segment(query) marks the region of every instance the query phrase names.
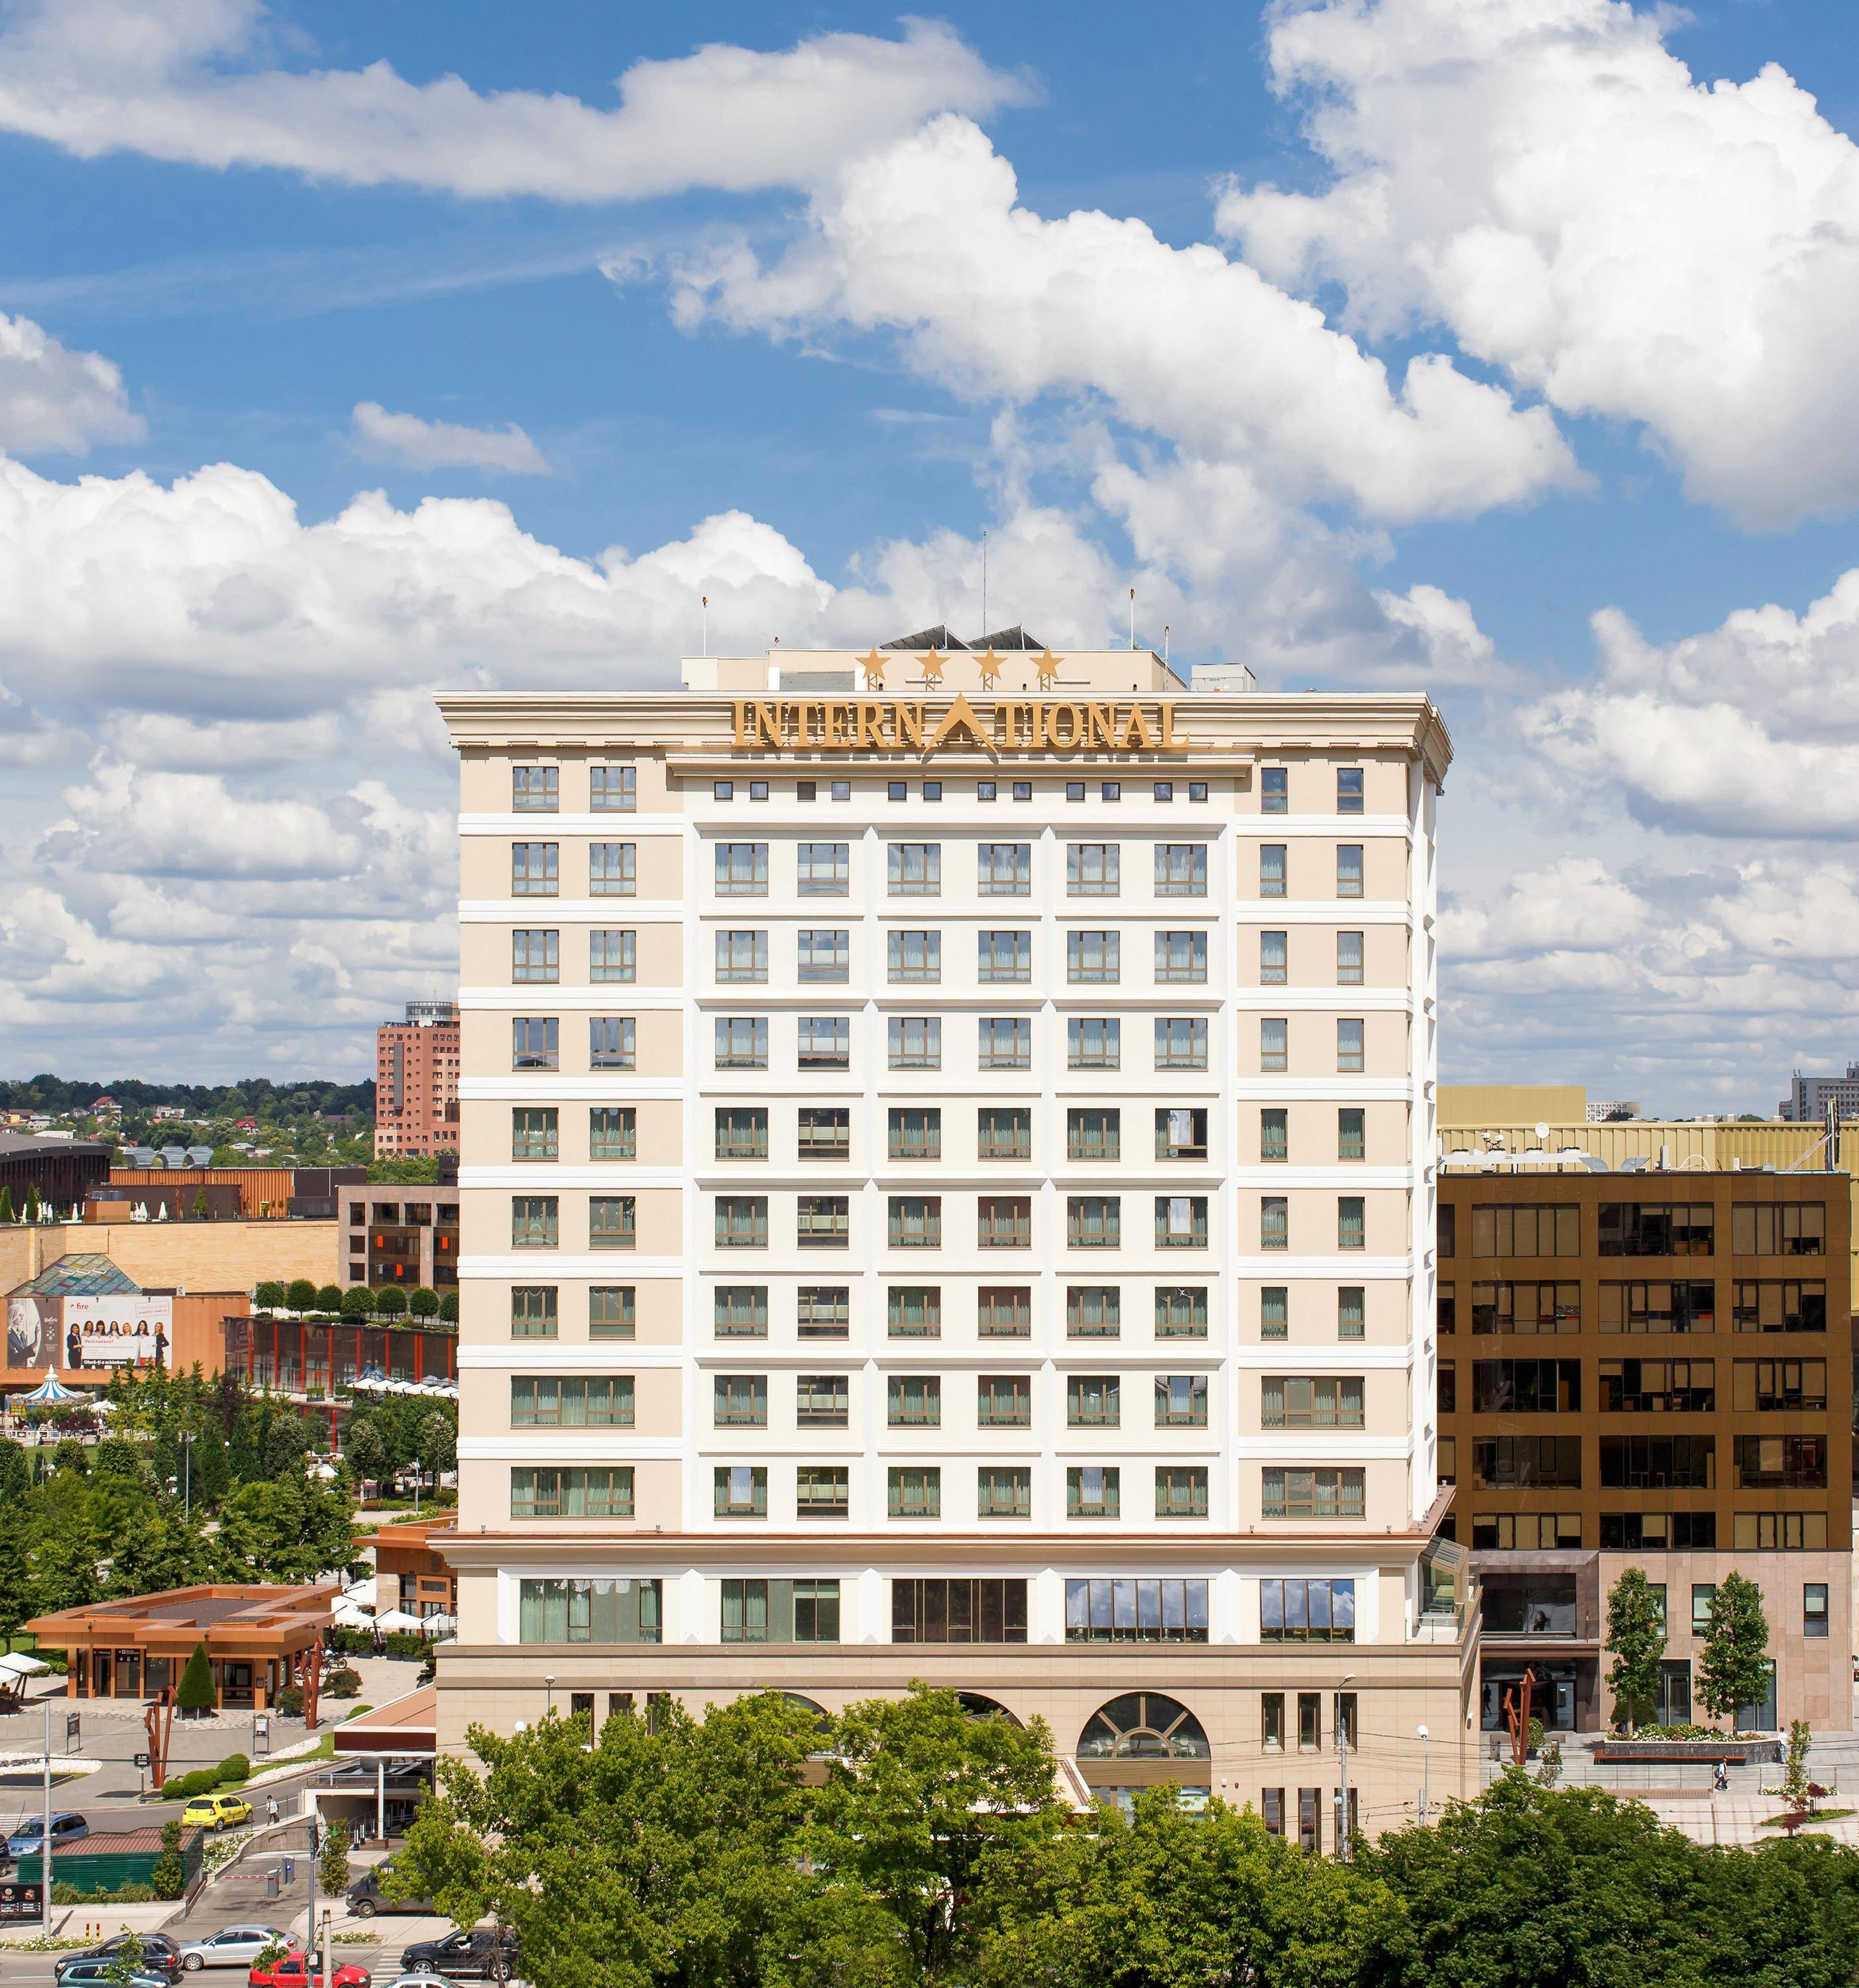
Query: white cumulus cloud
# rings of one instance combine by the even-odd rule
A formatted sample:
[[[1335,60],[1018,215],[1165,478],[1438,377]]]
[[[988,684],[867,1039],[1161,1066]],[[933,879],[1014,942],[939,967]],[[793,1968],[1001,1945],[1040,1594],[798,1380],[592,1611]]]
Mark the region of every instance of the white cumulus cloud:
[[[472,468],[506,474],[549,474],[551,467],[529,434],[513,423],[501,429],[484,429],[440,421],[428,421],[409,414],[390,412],[376,401],[357,404],[351,416],[357,445],[363,452],[414,468]]]
[[[94,442],[138,441],[146,431],[144,421],[129,409],[119,367],[98,354],[71,350],[29,319],[0,313],[0,449],[22,456],[47,452],[83,455]]]

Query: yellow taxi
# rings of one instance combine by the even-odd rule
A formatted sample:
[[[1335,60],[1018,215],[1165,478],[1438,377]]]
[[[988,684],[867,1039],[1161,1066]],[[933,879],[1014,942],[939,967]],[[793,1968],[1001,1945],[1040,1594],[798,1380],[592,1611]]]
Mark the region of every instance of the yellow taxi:
[[[195,1797],[188,1801],[181,1819],[184,1824],[198,1824],[218,1830],[251,1821],[254,1812],[252,1804],[238,1795],[218,1793]]]

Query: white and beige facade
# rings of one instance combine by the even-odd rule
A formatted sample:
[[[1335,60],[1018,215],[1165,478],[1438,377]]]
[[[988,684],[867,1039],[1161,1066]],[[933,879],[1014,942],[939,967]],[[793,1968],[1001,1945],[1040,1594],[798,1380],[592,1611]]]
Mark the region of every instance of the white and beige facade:
[[[1435,823],[1449,742],[1424,696],[1191,693],[1151,654],[894,651],[688,661],[676,693],[458,693],[441,701],[461,761],[461,1403],[458,1639],[439,1662],[442,1743],[558,1706],[783,1689],[829,1708],[925,1676],[1047,1721],[1080,1787],[1108,1792],[1161,1777],[1262,1806],[1289,1831],[1333,1841],[1338,1720],[1357,1729],[1347,1780],[1367,1828],[1411,1814],[1426,1769],[1435,1800],[1472,1785],[1476,1632],[1456,1550],[1435,1539]]]

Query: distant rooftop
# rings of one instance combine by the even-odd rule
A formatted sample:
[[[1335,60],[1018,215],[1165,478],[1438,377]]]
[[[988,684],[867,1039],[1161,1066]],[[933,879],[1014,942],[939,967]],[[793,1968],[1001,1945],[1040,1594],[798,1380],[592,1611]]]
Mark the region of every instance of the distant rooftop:
[[[39,1295],[55,1297],[137,1294],[143,1288],[126,1274],[113,1258],[100,1253],[75,1253],[60,1258],[30,1280],[16,1287],[9,1295]]]

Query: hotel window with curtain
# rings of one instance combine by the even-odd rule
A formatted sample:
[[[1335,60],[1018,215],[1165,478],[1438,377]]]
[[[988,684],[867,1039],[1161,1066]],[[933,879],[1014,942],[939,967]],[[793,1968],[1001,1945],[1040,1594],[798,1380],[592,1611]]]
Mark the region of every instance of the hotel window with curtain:
[[[802,842],[796,846],[797,894],[805,896],[844,896],[849,894],[849,844],[843,842]]]
[[[635,811],[637,806],[637,776],[635,766],[630,764],[595,765],[590,767],[590,806],[593,811]]]
[[[1288,979],[1288,935],[1282,931],[1262,931],[1259,935],[1259,981],[1261,985],[1286,984]]]
[[[893,843],[887,846],[887,886],[890,896],[934,896],[940,894],[941,846],[926,843]]]
[[[1287,894],[1286,871],[1287,845],[1262,845],[1259,850],[1259,894],[1261,898],[1283,898]]]
[[[1120,894],[1120,846],[1114,844],[1074,844],[1067,845],[1067,895],[1115,897]]]
[[[797,973],[801,982],[846,982],[849,979],[850,958],[850,931],[845,928],[801,929],[797,938]]]
[[[941,934],[934,931],[891,931],[887,938],[887,979],[893,983],[937,983],[940,982]]]
[[[596,930],[590,932],[590,979],[596,982],[634,982],[637,977],[637,932],[633,930]]]
[[[590,894],[634,896],[637,891],[637,844],[631,843],[595,842],[590,846]]]
[[[559,844],[553,842],[515,842],[512,846],[512,894],[518,896],[556,896],[559,892]]]
[[[553,766],[516,766],[512,768],[512,810],[556,812],[559,808],[559,768]]]
[[[553,984],[559,981],[559,932],[554,929],[518,929],[512,932],[512,979],[515,983],[546,982]]]
[[[1154,1198],[1154,1241],[1156,1247],[1205,1249],[1208,1246],[1208,1201],[1205,1196],[1158,1196]]]

